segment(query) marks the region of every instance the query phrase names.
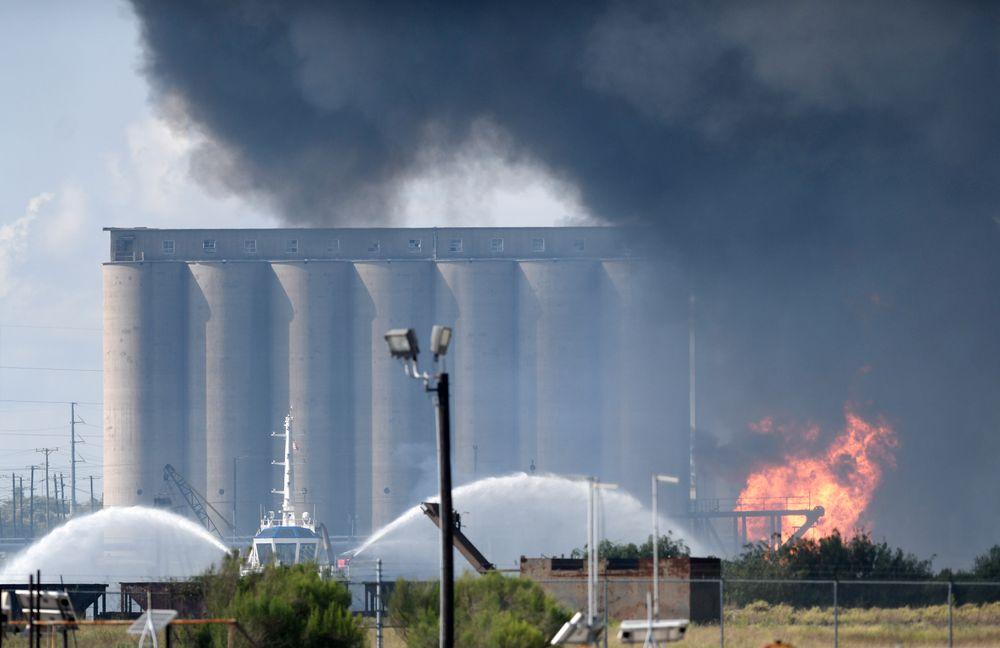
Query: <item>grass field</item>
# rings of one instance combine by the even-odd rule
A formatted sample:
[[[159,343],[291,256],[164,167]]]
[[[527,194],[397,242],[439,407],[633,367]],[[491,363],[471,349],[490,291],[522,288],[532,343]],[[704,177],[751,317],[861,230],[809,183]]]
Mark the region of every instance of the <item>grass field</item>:
[[[879,609],[841,609],[839,616],[839,645],[845,648],[866,647],[878,648],[947,646],[947,607],[942,605],[917,608]],[[799,648],[833,646],[833,614],[831,609],[797,609],[782,605],[776,606],[758,602],[742,608],[726,608],[725,646],[735,648],[758,648],[775,639],[780,639]],[[981,606],[969,605],[956,607],[953,612],[954,630],[954,645],[966,647],[1000,646],[1000,602]],[[123,628],[83,628],[77,634],[77,646],[84,648],[136,646],[136,638],[126,636]],[[695,648],[709,648],[719,646],[719,628],[717,624],[691,627],[685,640],[677,645]],[[404,644],[391,629],[385,629],[385,648],[405,648]],[[3,641],[4,648],[26,648],[28,643],[26,638],[6,636]],[[620,648],[613,631],[607,646],[611,648]],[[373,628],[369,634],[371,647],[375,645]],[[174,646],[184,646],[184,641],[173,641]]]
[[[843,648],[878,648],[947,646],[947,605],[916,608],[880,609],[846,609],[839,612],[839,645]],[[834,646],[833,609],[797,609],[782,605],[774,606],[758,602],[743,608],[726,610],[725,646],[735,648],[759,648],[776,639],[800,648]],[[978,606],[957,606],[953,611],[954,645],[966,647],[1000,646],[1000,603]],[[720,646],[719,625],[691,626],[684,641],[677,645],[695,648],[709,648]],[[385,648],[406,648],[390,629],[385,632]],[[623,647],[615,638],[617,632],[615,628],[608,643],[609,648]],[[369,634],[374,647],[374,630]]]

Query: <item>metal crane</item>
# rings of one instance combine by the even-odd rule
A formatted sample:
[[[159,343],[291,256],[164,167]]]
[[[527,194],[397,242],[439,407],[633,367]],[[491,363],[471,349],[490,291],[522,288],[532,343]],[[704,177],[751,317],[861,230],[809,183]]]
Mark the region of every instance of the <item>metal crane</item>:
[[[203,526],[210,532],[215,534],[221,540],[225,541],[223,534],[214,522],[208,512],[210,510],[231,529],[233,525],[199,492],[178,472],[169,464],[165,464],[164,469],[164,481],[176,489]]]

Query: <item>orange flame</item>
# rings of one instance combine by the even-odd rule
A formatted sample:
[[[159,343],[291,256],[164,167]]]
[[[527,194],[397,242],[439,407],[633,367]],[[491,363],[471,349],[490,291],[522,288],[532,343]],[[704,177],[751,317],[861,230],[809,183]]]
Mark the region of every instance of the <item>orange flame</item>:
[[[814,456],[799,452],[787,454],[781,464],[768,466],[749,475],[737,503],[736,510],[795,508],[822,505],[826,513],[815,526],[806,533],[806,537],[815,538],[827,535],[835,529],[849,533],[855,529],[882,478],[883,465],[894,466],[893,450],[899,445],[893,429],[882,420],[871,424],[846,407],[845,412],[845,427],[825,450]],[[766,518],[750,518],[746,526],[751,540],[767,539],[768,531]],[[789,430],[776,427],[772,419],[768,418],[750,426],[759,433],[770,434],[776,431],[787,437]],[[800,432],[800,438],[814,440],[818,435],[818,427],[808,426]],[[783,539],[787,539],[805,519],[790,517],[787,521],[795,524],[794,528],[781,530]]]

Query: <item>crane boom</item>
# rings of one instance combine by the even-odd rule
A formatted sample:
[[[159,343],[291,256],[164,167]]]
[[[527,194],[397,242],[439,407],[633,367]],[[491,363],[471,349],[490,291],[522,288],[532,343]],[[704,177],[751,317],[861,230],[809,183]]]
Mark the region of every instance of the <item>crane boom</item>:
[[[171,464],[165,464],[164,469],[164,480],[178,491],[205,529],[214,534],[222,540],[225,539],[222,533],[214,522],[206,509],[209,509],[231,528],[231,523],[194,488],[180,473],[175,470]]]

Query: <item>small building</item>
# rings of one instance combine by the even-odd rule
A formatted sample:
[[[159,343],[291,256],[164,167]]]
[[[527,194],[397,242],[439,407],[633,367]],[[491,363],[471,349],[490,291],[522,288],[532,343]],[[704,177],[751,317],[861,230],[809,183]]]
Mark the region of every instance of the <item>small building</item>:
[[[721,574],[721,561],[717,558],[678,557],[660,559],[660,618],[682,618],[701,623],[717,622],[719,618],[719,581]],[[604,559],[600,561],[597,597],[598,607],[603,613],[606,590],[608,617],[615,620],[646,618],[646,595],[651,588],[653,562],[651,558],[636,559]],[[535,581],[549,594],[573,610],[584,610],[587,606],[587,568],[585,559],[567,558],[533,558],[521,557],[520,576]]]

